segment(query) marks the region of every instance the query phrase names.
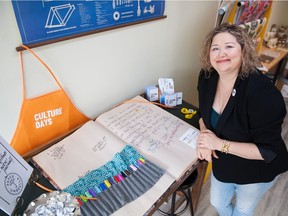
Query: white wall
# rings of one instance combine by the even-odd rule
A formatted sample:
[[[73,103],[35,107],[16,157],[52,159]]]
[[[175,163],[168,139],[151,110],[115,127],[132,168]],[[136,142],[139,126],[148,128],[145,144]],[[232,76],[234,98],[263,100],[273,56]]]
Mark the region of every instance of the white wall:
[[[269,22],[267,26],[267,31],[271,31],[270,30],[272,24],[276,24],[278,26],[284,25],[288,25],[288,18],[287,14],[288,10],[288,1],[286,0],[274,0],[272,7],[272,12],[270,16]]]
[[[146,86],[157,84],[158,77],[170,77],[174,79],[177,91],[183,91],[184,99],[196,105],[198,104],[196,86],[198,74],[200,68],[198,55],[204,35],[214,27],[218,1],[172,0],[166,0],[165,19],[87,36],[33,49],[51,68],[76,106],[89,117],[93,118],[120,102],[143,92]],[[12,139],[19,116],[22,100],[22,83],[19,60],[19,53],[14,49],[22,43],[12,8],[11,1],[0,1],[0,39],[1,43],[0,56],[0,133],[8,142]],[[24,53],[27,94],[28,97],[36,96],[56,88],[49,75],[40,64],[25,51]],[[285,18],[287,25],[287,2],[281,2],[273,5],[272,18],[281,16],[280,20]]]
[[[166,19],[133,26],[96,34],[40,47],[33,50],[50,66],[76,106],[89,117],[93,118],[120,102],[143,92],[146,86],[157,84],[158,77],[170,77],[174,79],[176,89],[183,92],[184,98],[190,102],[197,104],[196,82],[200,68],[198,54],[203,36],[213,27],[218,3],[214,1],[177,1],[167,0],[165,11]],[[1,76],[0,83],[0,134],[9,142],[12,138],[19,116],[22,100],[22,91],[19,55],[14,49],[22,43],[10,1],[0,1],[0,38],[1,42],[0,57]],[[24,51],[26,83],[28,97],[36,96],[56,88],[49,76],[31,55]]]

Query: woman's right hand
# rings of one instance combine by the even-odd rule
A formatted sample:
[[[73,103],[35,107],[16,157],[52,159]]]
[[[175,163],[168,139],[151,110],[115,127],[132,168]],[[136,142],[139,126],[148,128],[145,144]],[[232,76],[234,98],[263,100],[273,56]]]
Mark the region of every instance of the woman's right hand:
[[[197,155],[200,160],[205,160],[209,162],[213,161],[212,160],[212,155],[214,158],[218,158],[217,153],[216,155],[215,151],[210,150],[210,149],[198,147],[197,150]]]
[[[198,147],[197,150],[197,155],[200,160],[205,160],[209,162],[211,162],[212,158],[212,150],[205,148]]]
[[[216,158],[218,158],[218,157],[215,152],[216,151],[209,150],[211,149],[205,148],[197,147],[197,155],[200,160],[205,160],[209,162],[213,161],[212,160],[212,156]],[[207,128],[204,123],[202,118],[199,119],[200,131],[208,130],[207,129]]]

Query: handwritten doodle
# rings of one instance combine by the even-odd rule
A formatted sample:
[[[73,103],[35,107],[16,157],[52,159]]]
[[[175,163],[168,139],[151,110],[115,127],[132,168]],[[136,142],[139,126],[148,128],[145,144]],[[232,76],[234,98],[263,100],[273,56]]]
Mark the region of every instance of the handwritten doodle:
[[[7,155],[7,154],[6,150],[1,156],[0,154],[0,172],[4,171],[3,172],[7,175],[7,171],[10,165],[13,161],[13,159],[11,155]]]
[[[16,195],[23,191],[23,187],[24,189],[23,181],[19,174],[15,173],[9,173],[5,178],[4,184],[5,186],[6,191],[10,194]]]
[[[155,153],[158,149],[162,148],[164,144],[162,143],[158,140],[150,140],[150,144],[147,149],[149,151],[153,153]]]
[[[96,152],[99,151],[103,150],[107,144],[107,138],[105,135],[101,140],[97,142],[95,146],[93,146],[92,151]]]
[[[65,149],[63,145],[61,146],[60,146],[51,150],[51,151],[46,154],[53,158],[55,159],[53,160],[61,159],[65,152]]]

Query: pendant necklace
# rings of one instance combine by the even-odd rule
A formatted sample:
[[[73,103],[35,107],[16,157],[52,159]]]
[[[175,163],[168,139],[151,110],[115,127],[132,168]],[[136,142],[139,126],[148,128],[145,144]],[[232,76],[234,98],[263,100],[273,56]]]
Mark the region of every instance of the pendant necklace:
[[[225,97],[224,96],[224,100],[222,104],[221,103],[221,95],[220,86],[219,89],[219,96],[218,101],[220,110],[219,111],[220,116],[222,114],[229,99],[233,88],[233,86],[230,92],[229,90],[229,94]]]

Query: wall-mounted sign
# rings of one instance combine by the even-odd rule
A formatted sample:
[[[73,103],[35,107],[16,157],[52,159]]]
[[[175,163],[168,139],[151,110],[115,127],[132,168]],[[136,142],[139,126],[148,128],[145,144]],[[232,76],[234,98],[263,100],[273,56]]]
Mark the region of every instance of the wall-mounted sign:
[[[14,11],[20,32],[23,44],[28,45],[40,43],[46,41],[58,39],[102,29],[151,19],[163,16],[165,5],[165,0],[90,0],[73,1],[39,0],[35,1],[19,0],[12,0]]]

